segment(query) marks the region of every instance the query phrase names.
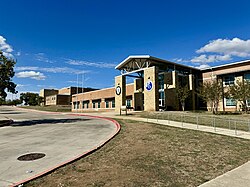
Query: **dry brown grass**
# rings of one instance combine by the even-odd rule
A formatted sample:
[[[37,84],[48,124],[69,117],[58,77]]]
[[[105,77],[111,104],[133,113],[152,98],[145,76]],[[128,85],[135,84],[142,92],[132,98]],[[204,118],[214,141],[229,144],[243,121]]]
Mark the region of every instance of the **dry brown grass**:
[[[241,139],[218,135],[195,131],[133,121],[125,120],[121,120],[122,130],[115,138],[100,149],[92,154],[73,163],[61,168],[50,174],[27,184],[24,186],[44,186],[48,187],[63,186],[96,186],[165,186],[196,186],[228,171],[246,162],[250,159],[250,141]]]

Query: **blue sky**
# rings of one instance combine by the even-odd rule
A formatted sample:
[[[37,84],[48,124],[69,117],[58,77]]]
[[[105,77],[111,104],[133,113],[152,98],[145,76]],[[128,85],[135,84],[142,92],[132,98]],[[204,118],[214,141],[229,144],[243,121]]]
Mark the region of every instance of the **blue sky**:
[[[111,87],[114,83],[114,77],[120,73],[113,68],[129,55],[142,54],[148,54],[160,58],[188,65],[199,67],[213,66],[250,58],[250,16],[249,12],[250,2],[241,0],[236,1],[224,0],[197,1],[157,0],[152,1],[142,0],[128,0],[124,1],[110,0],[87,0],[56,0],[52,1],[42,0],[33,1],[29,0],[14,0],[8,1],[0,0],[1,5],[0,48],[6,55],[17,59],[15,81],[18,85],[17,89],[19,93],[28,91],[37,92],[43,88],[59,88],[69,86],[76,86],[77,73],[80,73],[79,80],[84,72],[84,86],[99,88]]]

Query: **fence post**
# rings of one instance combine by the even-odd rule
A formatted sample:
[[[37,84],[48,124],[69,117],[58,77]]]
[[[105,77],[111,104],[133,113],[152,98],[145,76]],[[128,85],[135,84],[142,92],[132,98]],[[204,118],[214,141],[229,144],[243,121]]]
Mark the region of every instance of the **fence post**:
[[[249,131],[250,133],[250,120],[248,120]]]
[[[235,135],[237,135],[237,132],[236,121],[234,121],[235,129]]]
[[[183,118],[184,120],[183,113],[181,118],[182,124],[182,128],[183,126]]]
[[[198,114],[196,117],[197,129],[198,129],[199,118]]]
[[[213,121],[215,122],[213,122],[214,124],[214,130],[216,133],[216,119],[215,117]]]

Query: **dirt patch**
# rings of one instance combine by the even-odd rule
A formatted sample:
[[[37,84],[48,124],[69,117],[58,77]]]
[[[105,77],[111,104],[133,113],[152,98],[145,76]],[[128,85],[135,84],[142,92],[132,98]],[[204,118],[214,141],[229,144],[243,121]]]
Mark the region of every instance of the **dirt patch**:
[[[238,166],[248,161],[250,157],[250,141],[236,138],[195,131],[164,126],[127,120],[120,121],[122,125],[121,132],[111,141],[99,150],[88,156],[55,171],[46,176],[31,182],[24,186],[106,186],[197,186]]]

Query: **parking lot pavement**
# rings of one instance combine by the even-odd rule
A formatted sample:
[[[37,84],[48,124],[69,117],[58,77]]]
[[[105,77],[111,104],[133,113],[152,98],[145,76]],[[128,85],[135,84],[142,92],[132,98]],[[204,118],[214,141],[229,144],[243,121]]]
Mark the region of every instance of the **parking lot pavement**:
[[[40,174],[72,159],[77,157],[82,154],[94,149],[101,145],[117,133],[117,126],[112,122],[107,120],[81,116],[77,116],[65,114],[52,114],[44,112],[21,110],[14,107],[6,107],[0,106],[0,113],[1,119],[3,116],[14,120],[13,126],[1,127],[0,131],[0,186],[6,186],[11,185],[17,182]],[[17,160],[18,157],[29,153],[44,153],[46,156],[40,159],[29,161],[21,161]]]

